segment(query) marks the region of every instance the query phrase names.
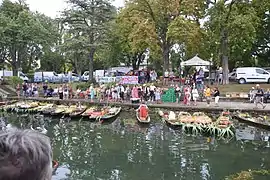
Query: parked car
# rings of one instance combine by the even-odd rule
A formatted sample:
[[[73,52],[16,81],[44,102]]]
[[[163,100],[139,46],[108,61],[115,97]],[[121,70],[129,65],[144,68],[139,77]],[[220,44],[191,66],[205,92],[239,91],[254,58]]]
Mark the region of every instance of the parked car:
[[[228,74],[229,80],[230,81],[235,81],[236,79],[236,72],[235,71]]]
[[[261,68],[257,67],[245,67],[241,68],[237,68],[236,71],[236,80],[237,80],[239,84],[252,83],[270,83],[270,73],[267,71]]]
[[[81,78],[80,77],[79,75],[75,73],[71,73],[71,75],[69,78],[69,74],[68,74],[60,73],[62,74],[58,74],[58,75],[61,80],[59,81],[66,83],[70,81],[73,82],[79,82]]]
[[[61,78],[63,78],[56,73],[57,72],[51,71],[44,71],[42,72],[35,72],[34,75],[34,82],[36,82],[37,83],[46,81],[52,83],[57,83],[61,82]]]
[[[2,78],[4,74],[5,77],[9,77],[13,76],[13,71],[4,70],[0,70],[0,77]],[[18,72],[18,77],[22,79],[24,82],[28,82],[29,80],[29,78],[22,72]]]

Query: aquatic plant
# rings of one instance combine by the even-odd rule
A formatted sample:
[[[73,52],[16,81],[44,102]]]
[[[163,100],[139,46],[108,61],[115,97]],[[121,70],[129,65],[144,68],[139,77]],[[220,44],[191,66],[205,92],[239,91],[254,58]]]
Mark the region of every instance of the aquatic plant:
[[[245,171],[242,171],[238,173],[231,175],[225,178],[225,180],[251,180],[255,179],[255,176],[265,176],[270,178],[270,170],[249,170]]]

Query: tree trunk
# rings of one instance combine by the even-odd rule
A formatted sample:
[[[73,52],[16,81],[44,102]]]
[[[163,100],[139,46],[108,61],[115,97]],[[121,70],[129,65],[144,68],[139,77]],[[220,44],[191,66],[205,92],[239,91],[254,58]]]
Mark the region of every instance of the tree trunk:
[[[11,63],[13,74],[13,76],[17,76],[18,71],[17,60],[17,52],[15,48],[13,46],[11,49]]]
[[[89,57],[89,82],[93,82],[93,69],[94,57],[95,51],[96,49],[92,47],[90,50]]]
[[[221,52],[222,62],[223,74],[222,78],[223,76],[223,84],[229,84],[228,69],[229,69],[228,64],[228,33],[226,29],[224,27],[221,32],[221,37],[222,35],[221,42],[222,40],[221,45]]]
[[[169,54],[170,46],[166,43],[164,44],[163,44],[162,48],[163,62],[163,77],[165,74],[166,69],[168,72],[169,70]]]
[[[133,70],[138,70],[136,60],[137,62],[137,58],[135,54],[132,58],[132,66]]]

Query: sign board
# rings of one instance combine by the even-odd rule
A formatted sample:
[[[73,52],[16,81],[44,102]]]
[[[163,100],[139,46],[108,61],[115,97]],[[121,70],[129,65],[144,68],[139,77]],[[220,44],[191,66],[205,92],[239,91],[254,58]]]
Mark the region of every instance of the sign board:
[[[122,84],[138,84],[138,76],[121,76],[120,80],[119,78],[119,83]]]
[[[97,79],[96,79],[98,83],[109,83],[114,82],[122,84],[138,84],[138,76],[119,76],[115,77],[97,77]]]
[[[97,82],[100,83],[107,83],[116,82],[116,77],[97,77]]]

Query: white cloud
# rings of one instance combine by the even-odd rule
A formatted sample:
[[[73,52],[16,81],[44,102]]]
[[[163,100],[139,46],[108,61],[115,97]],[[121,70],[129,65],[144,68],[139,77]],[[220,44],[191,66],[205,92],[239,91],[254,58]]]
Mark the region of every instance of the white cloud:
[[[48,16],[52,17],[56,17],[60,15],[60,12],[64,10],[67,6],[65,2],[67,0],[26,0],[26,2],[29,6],[32,11],[37,11],[42,13]],[[114,0],[113,5],[117,6],[115,7],[120,7],[124,5],[124,0]],[[0,0],[0,4],[2,1],[3,0]],[[15,1],[17,0],[13,0],[11,1]]]

